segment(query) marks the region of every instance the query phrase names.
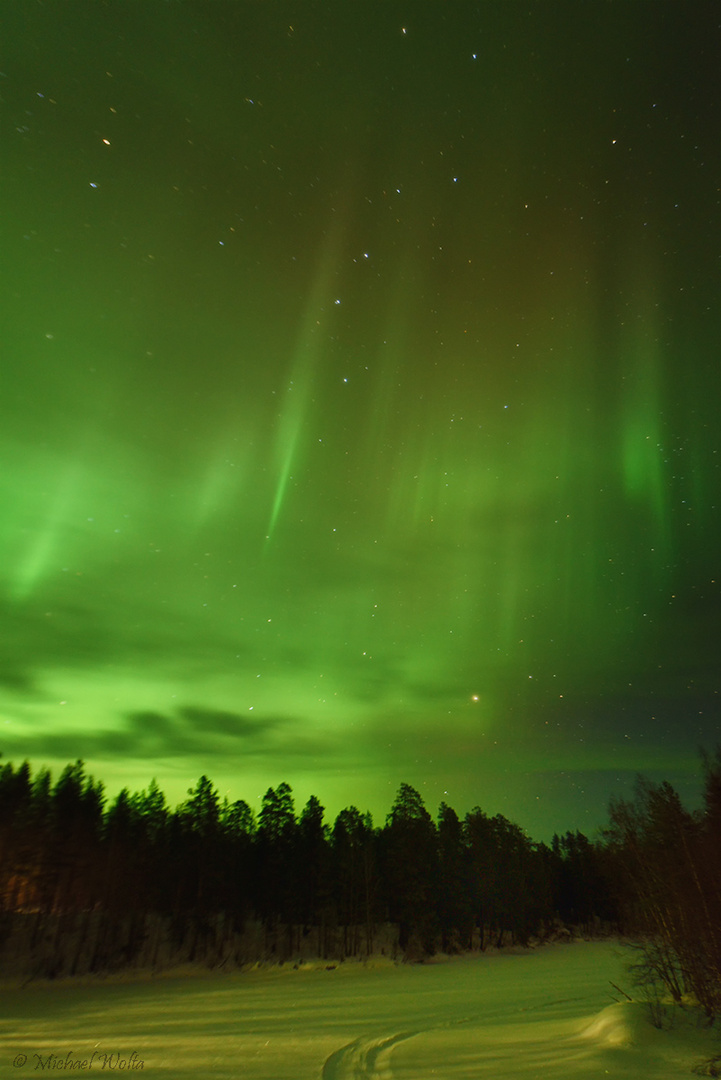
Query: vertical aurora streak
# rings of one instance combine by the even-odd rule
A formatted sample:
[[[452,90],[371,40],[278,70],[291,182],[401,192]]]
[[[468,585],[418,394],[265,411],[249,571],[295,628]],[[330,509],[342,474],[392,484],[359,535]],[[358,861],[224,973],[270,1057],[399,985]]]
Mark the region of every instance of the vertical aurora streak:
[[[331,286],[339,258],[340,237],[335,229],[334,234],[326,244],[302,318],[289,379],[281,389],[282,403],[278,419],[274,447],[274,456],[277,478],[266,538],[269,542],[274,534],[299,452],[299,447],[311,424],[309,412],[314,402],[314,390],[321,381],[322,343],[327,335],[332,307],[341,303],[332,293]]]

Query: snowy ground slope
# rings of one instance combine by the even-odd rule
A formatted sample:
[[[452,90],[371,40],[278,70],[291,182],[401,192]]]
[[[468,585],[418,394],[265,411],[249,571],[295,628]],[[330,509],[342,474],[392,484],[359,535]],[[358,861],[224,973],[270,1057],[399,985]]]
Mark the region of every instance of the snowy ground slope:
[[[54,1053],[57,1072],[85,1059],[89,1072],[108,1072],[143,1061],[145,1072],[160,1080],[255,1078],[259,1080],[422,1080],[432,1077],[460,1080],[539,1078],[543,1080],[688,1077],[692,1063],[715,1052],[716,1037],[689,1024],[662,1033],[649,1026],[643,1007],[625,1002],[614,1003],[610,980],[628,987],[621,949],[606,943],[580,943],[521,954],[463,958],[444,963],[378,968],[347,964],[332,970],[270,970],[220,976],[77,984],[33,985],[0,993],[0,1076],[43,1071]]]

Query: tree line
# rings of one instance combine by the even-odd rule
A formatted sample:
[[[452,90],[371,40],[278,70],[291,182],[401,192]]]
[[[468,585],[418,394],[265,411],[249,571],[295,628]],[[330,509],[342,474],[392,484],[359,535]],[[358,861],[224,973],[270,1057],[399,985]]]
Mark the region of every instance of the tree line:
[[[718,1011],[721,968],[721,749],[705,761],[704,808],[695,815],[684,808],[673,787],[639,781],[635,801],[611,804],[609,828],[594,842],[578,831],[554,837],[550,846],[532,841],[517,824],[476,807],[462,818],[444,801],[434,821],[418,791],[403,782],[382,827],[352,805],[341,811],[331,825],[315,795],[297,813],[291,788],[286,782],[266,791],[257,815],[246,801],[222,798],[209,778],[202,775],[181,804],[172,810],[156,782],[138,794],[125,789],[108,802],[102,784],[86,773],[82,760],[66,766],[56,781],[45,768],[34,774],[28,762],[0,767],[0,969],[30,956],[30,975],[112,970],[128,965],[161,966],[181,960],[220,964],[311,955],[335,960],[382,951],[411,958],[542,940],[576,927],[586,934],[604,929],[635,935],[654,976],[680,998],[692,989],[711,1015]]]
[[[589,928],[597,920],[614,918],[604,877],[603,853],[579,832],[555,838],[552,846],[532,842],[522,829],[499,814],[491,818],[477,806],[462,819],[444,802],[434,822],[417,790],[402,783],[384,826],[376,828],[370,815],[350,806],[339,813],[332,825],[324,822],[324,809],[314,795],[297,814],[290,785],[282,783],[266,792],[257,816],[246,801],[222,799],[209,778],[202,775],[183,803],[172,810],[156,782],[135,795],[124,789],[108,804],[102,783],[87,775],[82,760],[68,765],[54,783],[48,770],[33,773],[27,760],[17,767],[8,762],[0,771],[0,912],[6,940],[13,926],[12,916],[31,916],[34,946],[59,919],[77,935],[78,916],[86,916],[87,935],[94,935],[94,953],[80,964],[95,971],[145,957],[150,924],[161,952],[161,937],[189,959],[227,952],[251,924],[259,930],[247,951],[287,958],[310,948],[321,958],[371,954],[381,942],[402,954],[421,956],[439,949],[454,951],[528,941],[568,922]]]

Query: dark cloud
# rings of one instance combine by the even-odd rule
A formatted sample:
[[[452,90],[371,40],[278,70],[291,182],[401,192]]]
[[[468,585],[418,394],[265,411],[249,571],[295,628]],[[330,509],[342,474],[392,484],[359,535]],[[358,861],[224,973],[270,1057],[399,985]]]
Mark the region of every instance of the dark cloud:
[[[226,735],[234,737],[252,737],[260,739],[267,736],[271,729],[279,724],[278,719],[260,719],[228,711],[205,708],[197,706],[185,706],[178,709],[178,715],[199,738],[215,734]]]
[[[6,690],[11,692],[15,695],[32,696],[36,696],[38,690],[34,677],[23,667],[16,667],[5,664],[0,667],[0,686]]]
[[[142,761],[190,759],[197,761],[222,760],[223,766],[247,764],[251,760],[272,761],[280,757],[286,763],[317,762],[319,766],[329,754],[333,757],[340,749],[341,740],[334,735],[323,737],[307,733],[303,722],[297,719],[276,717],[253,719],[232,712],[196,706],[180,706],[173,715],[150,710],[139,710],[124,715],[122,726],[106,731],[59,731],[59,718],[52,732],[44,728],[18,736],[7,732],[4,742],[6,757],[13,759],[29,757],[33,760],[91,760]]]

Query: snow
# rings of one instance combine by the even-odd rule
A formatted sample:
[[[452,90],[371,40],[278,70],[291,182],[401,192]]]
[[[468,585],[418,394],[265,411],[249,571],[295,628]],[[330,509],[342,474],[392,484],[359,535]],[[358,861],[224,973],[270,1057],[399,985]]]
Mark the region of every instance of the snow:
[[[681,1011],[670,1031],[652,1027],[645,1005],[620,999],[611,982],[631,992],[622,947],[605,942],[583,942],[516,953],[462,957],[429,964],[360,963],[287,965],[225,975],[212,973],[139,979],[29,984],[0,990],[0,1073],[17,1076],[50,1068],[78,1072],[136,1071],[140,1061],[155,1080],[256,1078],[260,1080],[424,1080],[438,1076],[450,1080],[558,1080],[603,1078],[665,1080],[688,1075],[693,1064],[719,1051],[717,1034],[701,1027],[691,1009]]]

